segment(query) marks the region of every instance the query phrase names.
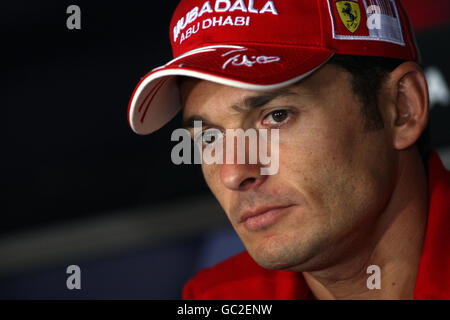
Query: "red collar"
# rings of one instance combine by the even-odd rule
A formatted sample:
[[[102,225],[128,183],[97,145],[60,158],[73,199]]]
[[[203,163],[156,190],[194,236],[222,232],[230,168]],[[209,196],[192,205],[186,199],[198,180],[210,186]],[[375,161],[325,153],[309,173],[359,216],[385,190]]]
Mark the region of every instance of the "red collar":
[[[450,299],[450,194],[450,172],[445,169],[437,153],[433,152],[430,157],[429,162],[429,209],[425,239],[415,286],[414,295],[414,299]]]

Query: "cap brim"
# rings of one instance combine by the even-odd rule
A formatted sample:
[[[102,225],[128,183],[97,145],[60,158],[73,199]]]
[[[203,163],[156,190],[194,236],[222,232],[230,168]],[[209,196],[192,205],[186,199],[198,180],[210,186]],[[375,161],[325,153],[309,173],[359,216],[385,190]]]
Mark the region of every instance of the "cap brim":
[[[130,125],[135,132],[142,135],[149,134],[159,129],[172,119],[182,109],[178,86],[176,80],[176,76],[186,76],[214,82],[225,85],[249,90],[266,91],[282,88],[297,82],[308,76],[323,65],[334,53],[330,50],[321,48],[280,46],[254,45],[245,44],[245,47],[237,45],[219,45],[205,47],[191,51],[171,61],[164,66],[155,69],[144,77],[136,87],[129,103],[128,118]]]

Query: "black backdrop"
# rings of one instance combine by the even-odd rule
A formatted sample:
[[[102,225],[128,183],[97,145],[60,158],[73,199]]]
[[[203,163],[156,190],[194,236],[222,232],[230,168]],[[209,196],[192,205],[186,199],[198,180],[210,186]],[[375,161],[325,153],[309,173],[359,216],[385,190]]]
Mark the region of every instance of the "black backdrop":
[[[171,14],[178,1],[150,1],[142,2],[78,1],[77,5],[81,8],[81,30],[67,30],[66,25],[66,9],[72,2],[54,1],[6,4],[2,28],[6,29],[7,41],[2,48],[10,53],[6,61],[7,129],[7,150],[3,155],[6,159],[7,209],[0,225],[0,232],[5,233],[49,223],[57,223],[64,220],[105,213],[109,210],[166,201],[207,191],[198,166],[174,166],[170,160],[170,134],[178,124],[179,118],[154,135],[144,137],[135,135],[128,126],[126,112],[129,98],[141,76],[153,68],[168,61],[171,57],[168,29]]]

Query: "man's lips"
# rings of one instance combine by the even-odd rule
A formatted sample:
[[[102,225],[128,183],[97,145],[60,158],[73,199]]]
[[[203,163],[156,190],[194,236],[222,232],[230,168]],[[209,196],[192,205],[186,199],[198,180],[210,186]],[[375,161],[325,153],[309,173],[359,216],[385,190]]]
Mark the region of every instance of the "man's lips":
[[[244,212],[239,221],[239,223],[243,224],[246,228],[252,231],[255,231],[266,228],[271,225],[275,223],[282,214],[288,211],[289,208],[294,205],[279,205],[277,206],[271,206],[259,207],[255,209],[249,210]]]

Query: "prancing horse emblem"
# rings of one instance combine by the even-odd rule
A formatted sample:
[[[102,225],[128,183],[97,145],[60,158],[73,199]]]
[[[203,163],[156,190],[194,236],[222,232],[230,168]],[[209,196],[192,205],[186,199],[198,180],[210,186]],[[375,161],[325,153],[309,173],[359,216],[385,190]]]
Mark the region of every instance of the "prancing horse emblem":
[[[346,28],[352,33],[356,32],[360,25],[361,19],[361,13],[360,8],[358,3],[351,1],[337,1],[336,6],[340,17]]]

